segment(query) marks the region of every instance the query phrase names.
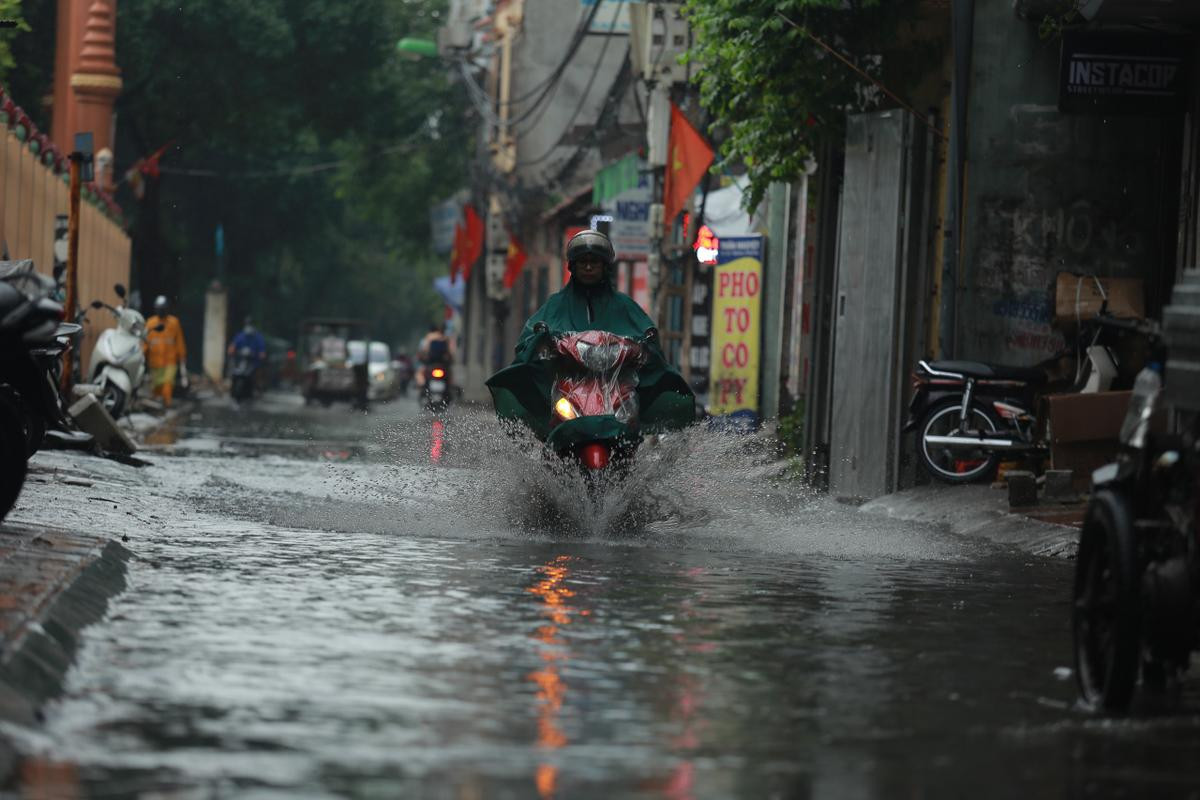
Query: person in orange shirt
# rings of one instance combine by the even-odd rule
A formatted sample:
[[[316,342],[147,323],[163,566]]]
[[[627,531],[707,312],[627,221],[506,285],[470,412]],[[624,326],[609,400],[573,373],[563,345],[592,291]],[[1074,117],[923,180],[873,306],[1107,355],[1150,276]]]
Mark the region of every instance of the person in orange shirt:
[[[156,298],[154,306],[155,314],[147,321],[145,347],[148,367],[150,371],[154,396],[161,397],[165,408],[171,405],[177,369],[186,377],[186,347],[181,325],[177,317],[169,313],[167,297],[161,295]],[[163,326],[161,331],[157,330],[159,324]]]

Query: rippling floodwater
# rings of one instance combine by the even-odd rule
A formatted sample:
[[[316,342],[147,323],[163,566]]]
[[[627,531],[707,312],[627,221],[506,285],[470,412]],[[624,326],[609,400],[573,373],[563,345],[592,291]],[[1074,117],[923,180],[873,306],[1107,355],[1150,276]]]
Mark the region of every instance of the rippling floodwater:
[[[676,437],[646,451],[630,480],[597,506],[584,503],[568,478],[545,467],[483,415],[425,418],[404,400],[365,419],[333,411],[264,406],[246,416],[212,409],[186,425],[158,456],[166,483],[154,490],[168,522],[135,535],[128,591],[111,604],[108,620],[90,629],[64,698],[49,707],[44,729],[26,733],[25,790],[65,787],[80,796],[226,797],[688,797],[1108,796],[1116,791],[1187,796],[1200,781],[1198,720],[1190,713],[1132,723],[1096,721],[1072,709],[1068,618],[1069,563],[1036,559],[925,529],[868,517],[843,506],[770,486],[754,474],[754,448],[706,435]]]

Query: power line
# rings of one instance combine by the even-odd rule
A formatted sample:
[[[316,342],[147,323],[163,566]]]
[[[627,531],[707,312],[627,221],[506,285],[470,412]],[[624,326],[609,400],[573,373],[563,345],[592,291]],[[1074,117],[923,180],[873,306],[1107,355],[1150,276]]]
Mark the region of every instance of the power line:
[[[308,175],[332,170],[354,163],[354,158],[342,158],[318,163],[285,167],[268,170],[256,170],[236,172],[198,168],[159,166],[160,173],[191,177],[203,177],[233,179],[291,177]],[[399,142],[371,152],[370,155],[387,155],[408,149],[422,131],[418,130]],[[117,184],[124,183],[127,179],[123,177]]]
[[[920,114],[879,80],[866,72],[806,28],[793,21],[782,12],[777,10],[776,14],[787,23],[808,37],[815,43],[859,75],[881,90],[889,97],[919,120],[943,141],[947,139],[946,134],[931,124],[927,118]]]
[[[584,89],[580,94],[580,99],[558,139],[545,153],[531,160],[522,161],[518,160],[514,166],[529,166],[540,163],[548,159],[559,146],[580,114],[602,65],[609,45],[613,37],[609,35],[605,39],[604,43]],[[620,4],[618,3],[613,19],[609,26],[610,34],[615,27],[620,9]]]

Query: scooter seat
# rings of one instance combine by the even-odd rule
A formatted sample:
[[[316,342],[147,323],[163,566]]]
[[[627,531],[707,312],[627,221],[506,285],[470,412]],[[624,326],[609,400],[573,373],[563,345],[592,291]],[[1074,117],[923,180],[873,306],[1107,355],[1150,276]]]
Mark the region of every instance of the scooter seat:
[[[935,371],[959,374],[973,378],[987,380],[1003,380],[1016,381],[1036,385],[1045,383],[1048,379],[1046,374],[1043,370],[1035,368],[1007,366],[978,362],[950,360],[926,362],[928,366]]]

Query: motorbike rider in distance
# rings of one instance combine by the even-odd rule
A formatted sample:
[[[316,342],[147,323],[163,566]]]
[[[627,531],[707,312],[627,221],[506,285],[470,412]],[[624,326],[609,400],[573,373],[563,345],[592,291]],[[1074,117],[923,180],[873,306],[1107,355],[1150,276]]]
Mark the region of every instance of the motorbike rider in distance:
[[[609,238],[598,230],[585,230],[570,238],[565,253],[571,278],[561,290],[548,298],[526,323],[516,347],[514,363],[486,381],[500,418],[521,420],[543,439],[548,433],[553,376],[538,358],[538,351],[553,335],[594,330],[645,341],[646,363],[638,372],[637,388],[643,430],[683,429],[695,420],[694,395],[680,373],[668,364],[663,354],[652,319],[631,297],[614,289],[615,251]]]
[[[438,324],[431,324],[427,333],[422,339],[418,347],[417,358],[424,367],[441,366],[445,367],[452,363],[454,359],[453,349],[451,340],[445,335],[443,326]],[[425,368],[416,372],[418,387],[423,388],[425,381]]]
[[[246,316],[244,320],[244,326],[233,338],[227,349],[227,357],[232,358],[237,353],[244,348],[249,350],[255,366],[254,376],[257,381],[259,367],[266,361],[267,351],[265,339],[261,333],[256,329],[250,316]]]

